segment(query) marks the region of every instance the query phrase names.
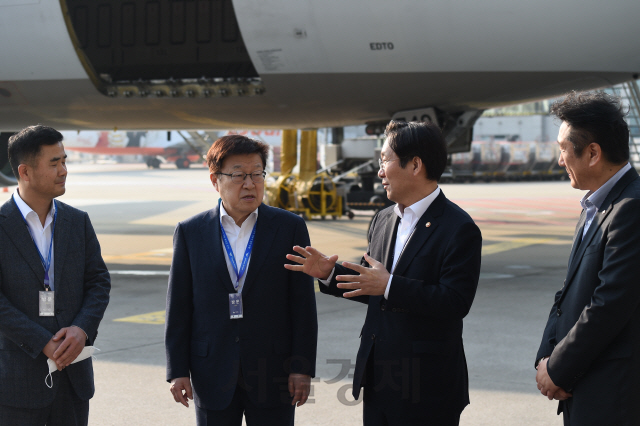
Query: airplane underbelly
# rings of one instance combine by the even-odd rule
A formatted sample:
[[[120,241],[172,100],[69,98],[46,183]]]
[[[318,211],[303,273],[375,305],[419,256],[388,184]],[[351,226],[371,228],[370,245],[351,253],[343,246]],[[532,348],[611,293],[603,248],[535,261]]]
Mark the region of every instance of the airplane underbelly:
[[[371,73],[365,79],[357,74],[271,74],[263,76],[264,83],[269,89],[264,95],[251,97],[181,98],[109,98],[96,91],[88,80],[29,81],[13,82],[7,87],[0,82],[0,90],[9,87],[26,100],[20,101],[17,95],[5,99],[0,96],[0,131],[16,130],[35,123],[46,123],[61,130],[96,129],[174,129],[303,128],[311,124],[318,127],[332,127],[388,120],[394,112],[429,105],[437,105],[441,110],[453,112],[470,108],[481,109],[553,96],[562,92],[600,87],[625,81],[629,75],[625,73],[583,73],[575,72],[553,73]]]

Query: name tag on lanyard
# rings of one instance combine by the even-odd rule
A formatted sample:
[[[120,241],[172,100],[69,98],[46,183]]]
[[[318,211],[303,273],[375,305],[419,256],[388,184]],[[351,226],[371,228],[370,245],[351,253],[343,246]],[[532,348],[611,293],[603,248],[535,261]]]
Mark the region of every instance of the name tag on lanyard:
[[[222,224],[220,225],[223,244],[227,253],[228,257],[236,276],[234,288],[237,292],[229,294],[229,305],[230,319],[238,319],[243,318],[243,307],[241,291],[238,292],[240,281],[246,270],[254,242],[257,223],[256,221],[249,239],[243,258],[240,270],[237,269],[237,265],[234,253]]]
[[[55,316],[55,291],[39,291],[39,316]]]
[[[54,209],[54,216],[52,226],[51,237],[46,260],[40,251],[32,234],[31,235],[31,230],[25,218],[12,197],[14,203],[20,212],[26,227],[31,237],[44,269],[44,281],[43,283],[44,291],[39,291],[39,298],[38,302],[39,308],[39,316],[55,316],[55,292],[51,290],[51,283],[49,273],[52,262],[52,249],[57,218],[57,209],[55,205],[55,200],[52,201]]]
[[[238,319],[243,318],[243,312],[242,297],[241,293],[229,293],[229,301],[230,319]]]

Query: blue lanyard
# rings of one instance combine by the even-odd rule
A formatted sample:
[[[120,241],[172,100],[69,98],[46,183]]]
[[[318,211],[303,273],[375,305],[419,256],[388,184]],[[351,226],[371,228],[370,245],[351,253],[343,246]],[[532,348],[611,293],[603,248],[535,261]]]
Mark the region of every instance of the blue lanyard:
[[[30,228],[26,220],[18,206],[13,197],[12,198],[14,203],[20,212],[22,218],[27,228],[38,253],[42,264],[45,271],[44,282],[44,286],[46,291],[51,291],[50,284],[49,271],[51,266],[52,260],[52,246],[54,237],[55,227],[57,219],[57,208],[55,204],[55,200],[52,200],[54,209],[54,217],[52,227],[51,237],[46,262],[37,245],[33,236]]]
[[[231,264],[236,275],[236,282],[234,285],[234,289],[237,291],[239,287],[239,283],[241,278],[246,271],[248,263],[251,253],[254,241],[257,223],[255,223],[250,237],[244,254],[241,266],[239,271],[237,268],[236,260],[231,246],[223,226],[221,225],[221,230],[223,242],[228,256]],[[219,208],[220,210],[221,199],[219,199]]]

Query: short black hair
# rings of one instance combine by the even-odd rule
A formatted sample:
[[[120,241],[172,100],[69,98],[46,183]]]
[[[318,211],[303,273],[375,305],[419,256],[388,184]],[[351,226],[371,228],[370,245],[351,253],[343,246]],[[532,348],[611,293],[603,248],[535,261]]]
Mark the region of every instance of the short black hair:
[[[63,134],[52,128],[38,124],[33,126],[26,127],[10,137],[8,143],[8,157],[13,172],[18,181],[20,178],[18,168],[20,164],[28,163],[32,163],[40,152],[43,145],[53,145],[63,141]]]
[[[591,92],[579,92],[571,91],[563,100],[552,103],[550,113],[568,124],[572,129],[569,139],[573,146],[576,156],[580,157],[585,147],[592,143],[597,143],[601,148],[605,159],[614,164],[620,164],[629,160],[629,129],[625,119],[626,114],[623,110],[620,98],[601,91]]]
[[[401,168],[404,168],[410,160],[416,157],[420,158],[425,167],[427,178],[438,182],[446,167],[447,159],[447,150],[446,143],[441,131],[438,126],[432,123],[418,122],[408,122],[391,120],[385,130],[385,136],[390,147],[399,156]]]
[[[228,156],[242,154],[252,154],[256,153],[260,155],[264,169],[266,165],[269,150],[269,146],[262,142],[237,134],[230,134],[222,137],[216,140],[210,148],[206,156],[206,160],[210,170],[210,173],[214,174],[218,173],[222,170],[223,162]]]

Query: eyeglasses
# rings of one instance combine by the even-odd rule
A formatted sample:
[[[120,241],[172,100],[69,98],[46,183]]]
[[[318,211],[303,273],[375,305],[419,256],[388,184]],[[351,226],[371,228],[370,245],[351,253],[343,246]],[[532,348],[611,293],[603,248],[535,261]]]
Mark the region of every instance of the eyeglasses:
[[[385,170],[386,164],[394,161],[399,160],[399,158],[394,158],[396,159],[386,160],[378,159],[378,163],[379,163],[380,170]]]
[[[260,183],[264,182],[266,174],[265,170],[260,172],[247,173],[239,172],[235,172],[231,174],[219,172],[215,174],[218,174],[232,177],[231,178],[231,181],[236,184],[242,184],[245,180],[248,175],[254,183]]]

